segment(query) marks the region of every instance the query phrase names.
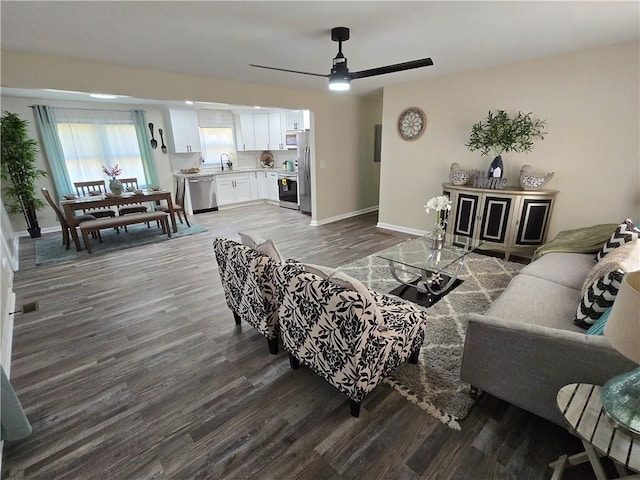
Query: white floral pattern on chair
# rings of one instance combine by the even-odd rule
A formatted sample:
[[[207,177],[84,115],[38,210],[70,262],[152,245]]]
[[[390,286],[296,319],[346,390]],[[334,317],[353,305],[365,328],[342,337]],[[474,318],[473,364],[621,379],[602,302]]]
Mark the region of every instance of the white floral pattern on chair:
[[[383,316],[383,322],[378,324],[375,320],[373,305],[357,292],[345,288],[312,273],[304,272],[302,267],[294,265],[282,265],[275,268],[275,282],[281,297],[279,312],[280,332],[284,347],[290,352],[290,360],[293,368],[297,368],[298,362],[304,363],[349,397],[352,401],[352,415],[358,416],[360,403],[366,394],[372,390],[402,362],[410,358],[415,363],[419,349],[424,340],[425,313],[410,305],[383,294],[372,292],[372,296]]]
[[[228,239],[219,238],[214,241],[213,245],[227,304],[233,313],[238,325],[241,319],[246,321],[268,339],[270,352],[276,354],[278,349],[278,308],[275,297],[275,291],[273,281],[273,271],[278,262],[267,256],[251,248]]]

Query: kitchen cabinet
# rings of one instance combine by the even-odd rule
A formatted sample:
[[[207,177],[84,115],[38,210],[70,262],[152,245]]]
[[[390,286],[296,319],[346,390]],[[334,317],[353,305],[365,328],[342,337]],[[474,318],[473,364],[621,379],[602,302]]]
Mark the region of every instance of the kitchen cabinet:
[[[286,130],[310,130],[310,110],[291,110],[286,113]]]
[[[445,182],[443,192],[452,200],[452,209],[449,213],[447,225],[447,234],[467,236],[484,241],[482,248],[504,252],[507,261],[512,253],[523,253],[530,256],[536,248],[545,242],[555,197],[558,192],[554,190],[526,191],[517,188],[501,190],[483,189],[465,186],[456,186]]]
[[[240,133],[240,137],[237,145],[239,150],[256,150],[255,144],[254,123],[252,114],[239,114]]]
[[[269,123],[268,114],[253,114],[254,147],[254,150],[269,150]]]
[[[237,137],[237,141],[238,149],[247,151],[256,150],[282,150],[286,149],[284,143],[283,114],[279,113],[251,113],[251,114],[239,114],[239,131]]]
[[[285,132],[283,128],[284,121],[282,120],[283,114],[279,113],[270,113],[268,116],[268,125],[269,137],[268,142],[269,150],[286,150],[285,145],[284,136]]]
[[[171,152],[176,153],[192,153],[201,151],[199,128],[197,113],[196,110],[168,109],[169,123],[169,129],[167,139]]]
[[[279,202],[278,179],[278,172],[266,172],[266,197],[267,199],[275,202]]]
[[[248,173],[243,173],[239,174],[228,174],[216,175],[216,183],[218,198],[218,205],[222,205],[248,201],[252,200],[251,193],[251,187],[249,178],[250,174]]]
[[[267,192],[266,188],[267,184],[267,171],[257,171],[249,174],[252,187],[252,199],[267,199]]]

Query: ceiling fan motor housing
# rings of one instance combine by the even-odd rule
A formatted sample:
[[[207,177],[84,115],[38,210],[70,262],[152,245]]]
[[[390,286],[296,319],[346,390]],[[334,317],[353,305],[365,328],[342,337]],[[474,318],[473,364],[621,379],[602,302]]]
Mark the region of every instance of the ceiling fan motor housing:
[[[333,41],[335,41],[340,42],[349,40],[350,35],[350,31],[349,28],[345,27],[336,27],[331,29],[331,37]]]

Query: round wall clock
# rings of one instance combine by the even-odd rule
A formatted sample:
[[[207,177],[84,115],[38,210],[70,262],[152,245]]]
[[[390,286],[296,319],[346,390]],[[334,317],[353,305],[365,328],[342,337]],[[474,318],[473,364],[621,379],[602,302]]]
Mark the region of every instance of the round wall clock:
[[[409,107],[401,113],[398,119],[398,132],[401,138],[407,141],[413,141],[418,139],[423,134],[426,127],[426,115],[422,109],[415,107]]]

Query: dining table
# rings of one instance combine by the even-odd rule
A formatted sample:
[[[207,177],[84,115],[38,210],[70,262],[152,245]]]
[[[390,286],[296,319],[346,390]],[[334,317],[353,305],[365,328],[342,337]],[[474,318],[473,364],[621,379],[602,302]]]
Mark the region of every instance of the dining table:
[[[74,212],[80,210],[92,210],[107,207],[154,202],[166,201],[172,227],[173,233],[178,232],[171,192],[162,190],[143,190],[141,193],[125,192],[118,196],[105,194],[79,197],[71,199],[62,198],[60,202],[66,219],[71,231],[71,235],[77,251],[81,251],[82,249],[78,233],[75,227]]]

